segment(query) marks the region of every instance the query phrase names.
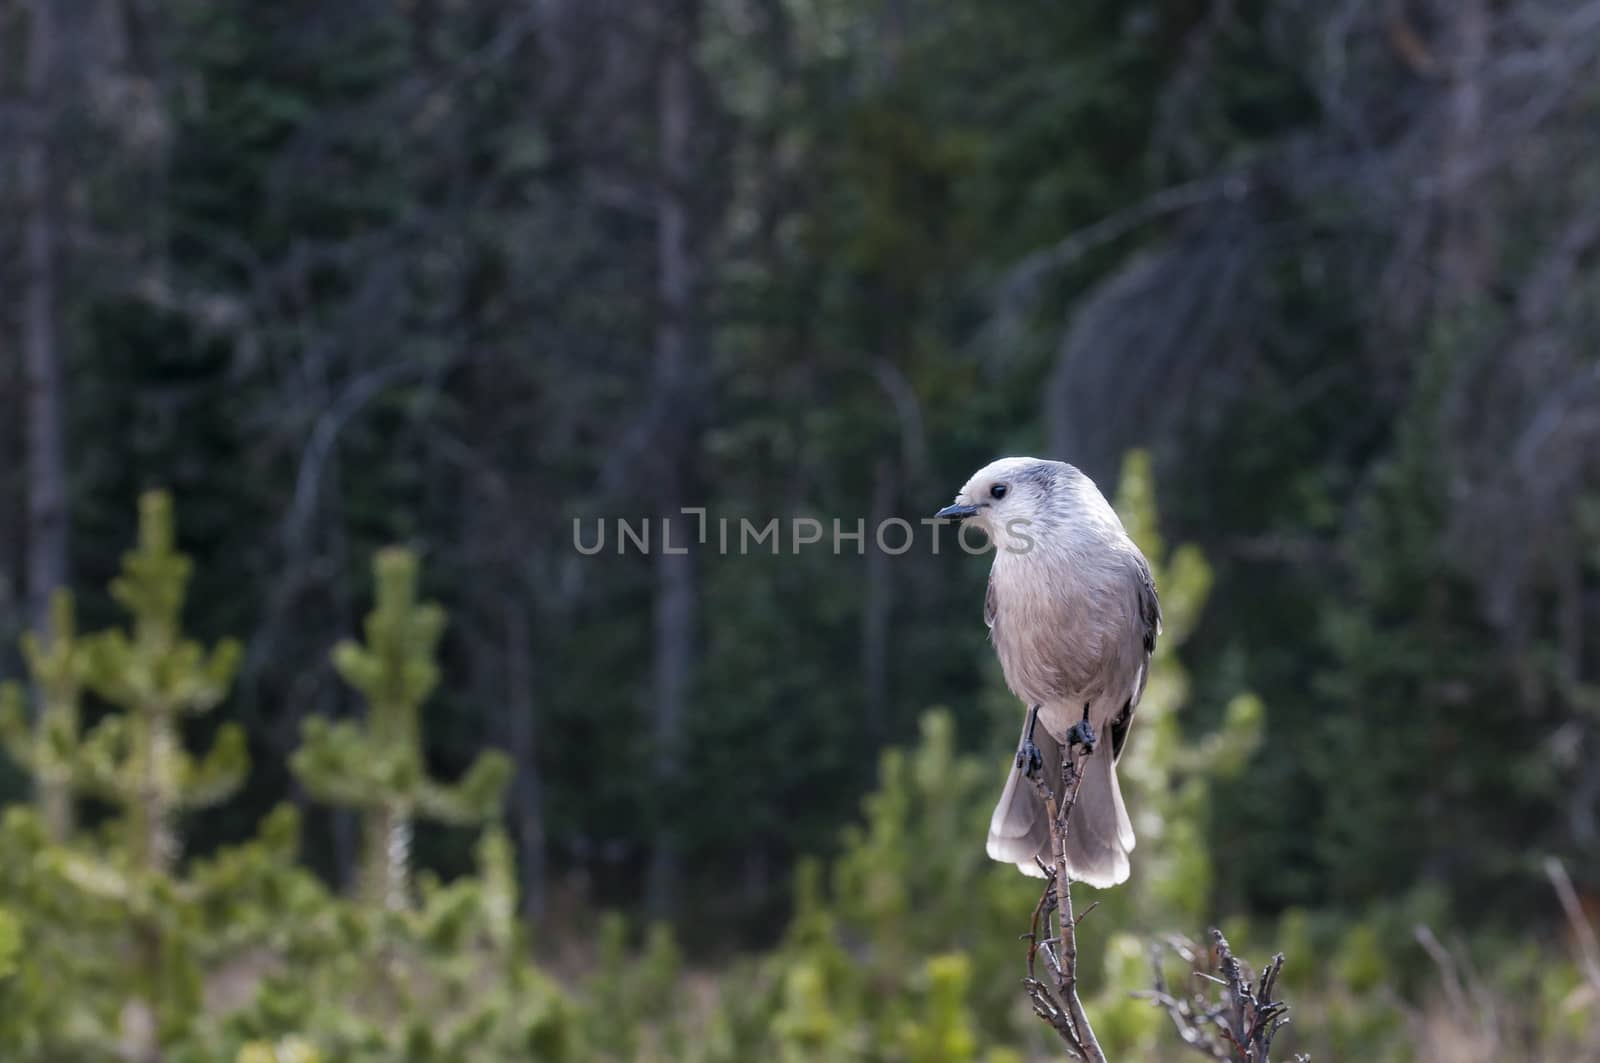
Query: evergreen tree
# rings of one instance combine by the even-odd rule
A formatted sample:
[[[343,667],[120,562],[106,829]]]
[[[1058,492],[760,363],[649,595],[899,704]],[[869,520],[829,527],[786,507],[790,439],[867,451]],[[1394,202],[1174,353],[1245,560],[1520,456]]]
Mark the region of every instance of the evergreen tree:
[[[80,740],[80,704],[85,668],[84,646],[77,635],[74,602],[70,592],[59,588],[52,595],[49,632],[43,641],[30,631],[22,637],[22,649],[34,690],[38,693],[40,705],[30,726],[25,712],[22,688],[16,683],[0,684],[0,731],[8,753],[34,777],[36,795],[48,834],[57,843],[66,841],[75,832],[77,788],[74,778]]]
[[[435,653],[446,619],[439,605],[417,601],[418,565],[415,556],[400,548],[380,551],[373,563],[376,603],[366,621],[366,644],[344,641],[333,650],[333,663],[344,680],[364,696],[369,712],[362,723],[328,721],[314,717],[305,723],[303,748],[294,756],[293,769],[312,794],[333,803],[361,809],[364,853],[360,889],[369,901],[395,910],[411,903],[411,845],[415,819],[419,815],[451,824],[481,824],[496,816],[513,766],[502,753],[484,753],[454,787],[431,779],[424,760],[421,707],[440,682]]]
[[[114,629],[78,637],[68,594],[57,594],[50,648],[26,647],[45,706],[34,735],[21,723],[20,694],[12,690],[5,718],[10,744],[25,767],[36,773],[44,800],[40,819],[12,808],[0,828],[11,872],[0,893],[22,913],[32,967],[6,987],[18,1006],[15,1024],[1,1032],[19,1058],[59,1058],[58,1053],[84,1052],[101,1059],[119,1048],[142,1052],[182,1042],[197,1026],[207,962],[232,949],[250,946],[277,922],[282,911],[258,902],[283,888],[295,849],[293,816],[286,813],[267,821],[261,842],[219,854],[187,876],[181,866],[184,812],[213,805],[237,788],[247,769],[242,730],[225,724],[209,754],[197,758],[184,746],[182,721],[218,705],[239,657],[238,645],[226,640],[209,653],[182,633],[181,619],[191,562],[175,550],[171,499],[163,492],[150,492],[140,501],[138,546],[124,556],[122,574],[112,582],[111,594],[131,616],[131,630]],[[101,837],[83,836],[69,813],[79,793],[104,801],[116,812]],[[79,739],[76,731],[79,684],[115,708]],[[230,886],[249,882],[254,902],[242,903]],[[49,987],[53,980],[74,990],[64,996]]]
[[[298,864],[298,822],[289,807],[264,818],[255,841],[183,861],[184,812],[215,802],[239,784],[246,768],[236,731],[222,731],[211,754],[197,759],[184,746],[180,721],[219,703],[239,647],[226,641],[209,653],[183,634],[180,620],[191,563],[175,550],[170,498],[156,491],[141,501],[139,545],[127,555],[111,593],[132,615],[131,629],[77,636],[68,595],[57,596],[51,652],[28,651],[47,706],[36,732],[22,719],[20,688],[6,691],[6,730],[23,766],[60,788],[41,811],[13,806],[0,821],[0,1056],[26,1062],[133,1058],[195,1063],[234,1060],[490,1063],[507,1058],[576,1059],[584,1027],[559,989],[529,962],[526,936],[517,920],[517,882],[511,845],[498,826],[484,830],[477,849],[477,873],[444,884],[428,873],[417,876],[415,902],[398,911],[387,893],[341,902]],[[382,762],[358,780],[357,792],[384,826],[408,826],[412,811],[459,821],[492,821],[507,764],[490,756],[458,788],[441,787],[422,776],[416,711],[438,678],[431,656],[444,619],[437,608],[415,603],[415,562],[401,551],[380,558],[380,604],[369,627],[369,647],[341,646],[341,669],[372,696],[376,722],[357,736]],[[83,791],[119,810],[101,837],[48,815]],[[74,741],[77,679],[119,709]],[[410,899],[409,864],[376,866],[381,883],[403,881]],[[205,990],[229,983],[241,999],[219,1008]],[[329,760],[310,755],[312,774]]]
[[[173,870],[183,850],[177,818],[184,812],[217,804],[238,788],[249,768],[244,735],[238,724],[222,724],[211,751],[198,759],[184,747],[183,719],[209,712],[223,699],[240,658],[239,643],[225,639],[209,652],[183,635],[180,622],[193,563],[176,550],[171,497],[157,490],[140,498],[138,546],[123,557],[123,573],[111,583],[111,596],[133,617],[132,631],[112,629],[85,641],[85,685],[121,712],[107,716],[88,733],[81,750],[83,778],[88,790],[120,809],[124,860],[131,871],[165,874]]]

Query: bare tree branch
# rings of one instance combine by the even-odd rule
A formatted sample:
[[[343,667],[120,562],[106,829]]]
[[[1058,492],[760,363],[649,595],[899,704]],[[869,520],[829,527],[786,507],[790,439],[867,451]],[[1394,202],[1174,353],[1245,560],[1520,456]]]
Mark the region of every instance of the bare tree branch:
[[[1202,949],[1183,938],[1172,938],[1168,944],[1174,953],[1191,965],[1195,988],[1183,997],[1170,990],[1162,968],[1160,949],[1153,950],[1154,989],[1136,994],[1167,1012],[1183,1044],[1205,1057],[1223,1063],[1268,1063],[1275,1035],[1288,1023],[1289,1006],[1275,995],[1285,959],[1280,952],[1263,969],[1258,979],[1232,952],[1229,942],[1219,930],[1211,929],[1212,949]],[[1309,1063],[1309,1057],[1299,1053],[1292,1058],[1301,1063]]]
[[[1050,818],[1054,867],[1040,865],[1048,880],[1034,911],[1028,934],[1027,975],[1023,982],[1035,1013],[1057,1032],[1071,1057],[1091,1063],[1107,1063],[1078,994],[1076,927],[1094,906],[1078,916],[1074,916],[1066,856],[1066,842],[1071,812],[1076,803],[1082,781],[1082,761],[1093,747],[1086,744],[1069,745],[1063,758],[1058,791],[1053,791],[1037,773],[1031,778],[1044,800]],[[1036,961],[1042,955],[1051,980],[1047,982],[1037,976]],[[1050,934],[1051,913],[1055,913],[1056,933]],[[1064,796],[1058,804],[1057,792]]]

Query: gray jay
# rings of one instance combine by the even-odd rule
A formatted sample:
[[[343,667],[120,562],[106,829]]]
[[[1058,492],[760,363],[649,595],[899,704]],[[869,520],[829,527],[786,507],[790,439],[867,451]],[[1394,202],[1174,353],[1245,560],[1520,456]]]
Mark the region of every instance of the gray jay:
[[[996,547],[983,611],[1009,689],[1029,706],[1020,747],[989,826],[987,853],[1038,877],[1035,856],[1052,866],[1050,825],[1044,801],[1027,777],[1038,771],[1049,786],[1059,786],[1063,750],[1081,742],[1086,748],[1081,786],[1067,831],[1067,867],[1072,878],[1102,889],[1127,880],[1135,838],[1115,772],[1144,686],[1162,617],[1149,565],[1114,510],[1089,478],[1068,463],[1024,457],[998,459],[977,472],[937,517],[979,525]]]

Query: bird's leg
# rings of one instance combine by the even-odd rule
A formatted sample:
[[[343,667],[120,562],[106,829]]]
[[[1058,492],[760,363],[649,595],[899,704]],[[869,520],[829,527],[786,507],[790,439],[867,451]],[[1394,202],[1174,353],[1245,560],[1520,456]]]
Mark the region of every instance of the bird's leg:
[[[1043,764],[1042,755],[1032,740],[1040,707],[1035,705],[1030,707],[1024,734],[1016,756],[1016,768],[1030,779],[1035,779]]]
[[[1081,743],[1085,748],[1085,753],[1092,754],[1095,750],[1097,742],[1097,737],[1088,720],[1089,703],[1085,703],[1083,718],[1070,729],[1066,737],[1068,748]]]

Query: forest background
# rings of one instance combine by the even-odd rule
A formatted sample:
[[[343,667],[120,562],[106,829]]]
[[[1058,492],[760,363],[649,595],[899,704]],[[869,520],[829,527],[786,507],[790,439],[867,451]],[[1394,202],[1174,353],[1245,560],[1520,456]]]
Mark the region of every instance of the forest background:
[[[1324,1059],[1578,1059],[1595,1050],[1600,969],[1579,915],[1600,901],[1600,109],[1600,3],[1577,0],[1180,0],[1168,3],[930,0],[0,0],[0,675],[11,687],[0,927],[7,1058],[401,1058],[525,1057],[529,1037],[551,1058],[994,1059],[1049,1051],[1016,983],[1032,888],[977,845],[1021,715],[999,680],[980,617],[987,562],[951,549],[882,550],[872,529],[931,515],[980,464],[1008,452],[1070,459],[1116,497],[1160,575],[1169,621],[1151,703],[1134,732],[1135,881],[1085,922],[1087,991],[1124,1057],[1180,1052],[1157,1009],[1126,994],[1150,983],[1146,945],[1219,922],[1252,959],[1288,952],[1296,1047]],[[659,521],[703,506],[713,539],[684,553],[616,548],[615,521]],[[714,550],[717,520],[782,523],[781,550]],[[370,961],[405,985],[352,997],[335,974]],[[824,542],[794,549],[790,521],[819,520]],[[867,535],[833,550],[832,521]]]

